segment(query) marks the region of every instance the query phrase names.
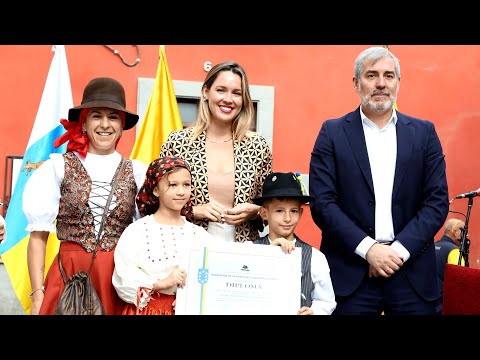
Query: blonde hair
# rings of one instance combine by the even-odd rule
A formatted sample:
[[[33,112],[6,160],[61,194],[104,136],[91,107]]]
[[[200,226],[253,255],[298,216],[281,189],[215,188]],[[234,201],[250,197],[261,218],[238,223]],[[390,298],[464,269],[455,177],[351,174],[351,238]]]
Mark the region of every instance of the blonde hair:
[[[255,117],[253,103],[251,98],[247,76],[243,68],[238,63],[231,61],[225,61],[213,66],[208,73],[202,86],[202,93],[204,89],[210,89],[212,85],[222,71],[230,71],[240,76],[242,87],[242,98],[243,102],[242,109],[232,123],[232,136],[235,141],[242,141],[246,137],[250,137],[254,134],[251,130]],[[189,142],[191,143],[200,136],[199,135],[209,127],[211,122],[211,116],[207,101],[203,100],[203,93],[199,105],[196,120],[190,127],[193,131]]]

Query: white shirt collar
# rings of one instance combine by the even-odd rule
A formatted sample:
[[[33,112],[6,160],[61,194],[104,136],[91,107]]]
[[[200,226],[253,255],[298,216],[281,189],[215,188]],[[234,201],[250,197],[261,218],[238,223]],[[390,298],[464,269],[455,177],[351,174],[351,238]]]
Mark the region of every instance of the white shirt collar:
[[[364,124],[370,127],[374,126],[378,128],[376,124],[371,121],[364,113],[362,110],[362,104],[360,107],[360,113],[362,121]],[[397,115],[395,107],[393,107],[392,110],[392,114],[386,126],[390,125],[391,122],[393,122],[393,125],[396,126],[398,118],[397,119]]]

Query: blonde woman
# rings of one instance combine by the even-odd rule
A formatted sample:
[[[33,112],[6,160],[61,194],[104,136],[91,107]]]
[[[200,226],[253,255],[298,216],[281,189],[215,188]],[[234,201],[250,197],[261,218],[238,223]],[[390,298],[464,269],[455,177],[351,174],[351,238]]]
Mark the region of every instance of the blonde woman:
[[[217,238],[232,242],[241,242],[255,240],[263,229],[262,219],[258,215],[259,206],[254,204],[252,200],[261,195],[263,183],[267,175],[272,172],[272,153],[265,139],[260,133],[251,131],[255,116],[246,73],[240,65],[232,61],[226,61],[213,66],[207,75],[202,86],[202,95],[195,123],[188,128],[172,132],[162,146],[160,156],[178,156],[189,162],[192,169],[192,191],[191,200],[193,208],[193,217],[189,219],[194,223],[201,226]]]

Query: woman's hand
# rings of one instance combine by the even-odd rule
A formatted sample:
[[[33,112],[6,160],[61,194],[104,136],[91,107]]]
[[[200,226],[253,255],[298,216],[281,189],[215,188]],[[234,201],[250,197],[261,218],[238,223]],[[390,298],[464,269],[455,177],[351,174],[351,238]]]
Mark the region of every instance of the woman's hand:
[[[39,311],[43,302],[44,296],[44,292],[40,290],[32,294],[32,303],[30,311],[30,315],[38,315],[39,313]]]
[[[221,204],[213,200],[208,203],[200,205],[193,206],[193,214],[194,218],[199,219],[205,219],[210,221],[225,222],[224,217],[226,210]]]
[[[256,217],[258,214],[259,206],[251,203],[243,203],[237,205],[230,209],[226,209],[224,218],[226,223],[232,225],[238,225],[247,221],[252,218]]]

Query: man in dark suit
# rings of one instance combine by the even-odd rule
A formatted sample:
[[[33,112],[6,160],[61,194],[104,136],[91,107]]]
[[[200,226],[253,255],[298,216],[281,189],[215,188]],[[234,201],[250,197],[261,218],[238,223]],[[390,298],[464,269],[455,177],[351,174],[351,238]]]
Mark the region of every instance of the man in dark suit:
[[[313,219],[322,232],[321,250],[326,256],[331,269],[331,276],[338,306],[332,314],[435,314],[435,304],[440,295],[436,274],[434,237],[443,224],[448,214],[448,192],[445,160],[441,144],[432,122],[415,118],[396,111],[395,104],[400,84],[400,66],[398,60],[386,47],[372,47],[363,51],[355,61],[353,83],[354,89],[360,95],[361,104],[356,110],[339,118],[325,121],[320,130],[311,155],[309,177],[309,193],[315,199],[309,203]]]

